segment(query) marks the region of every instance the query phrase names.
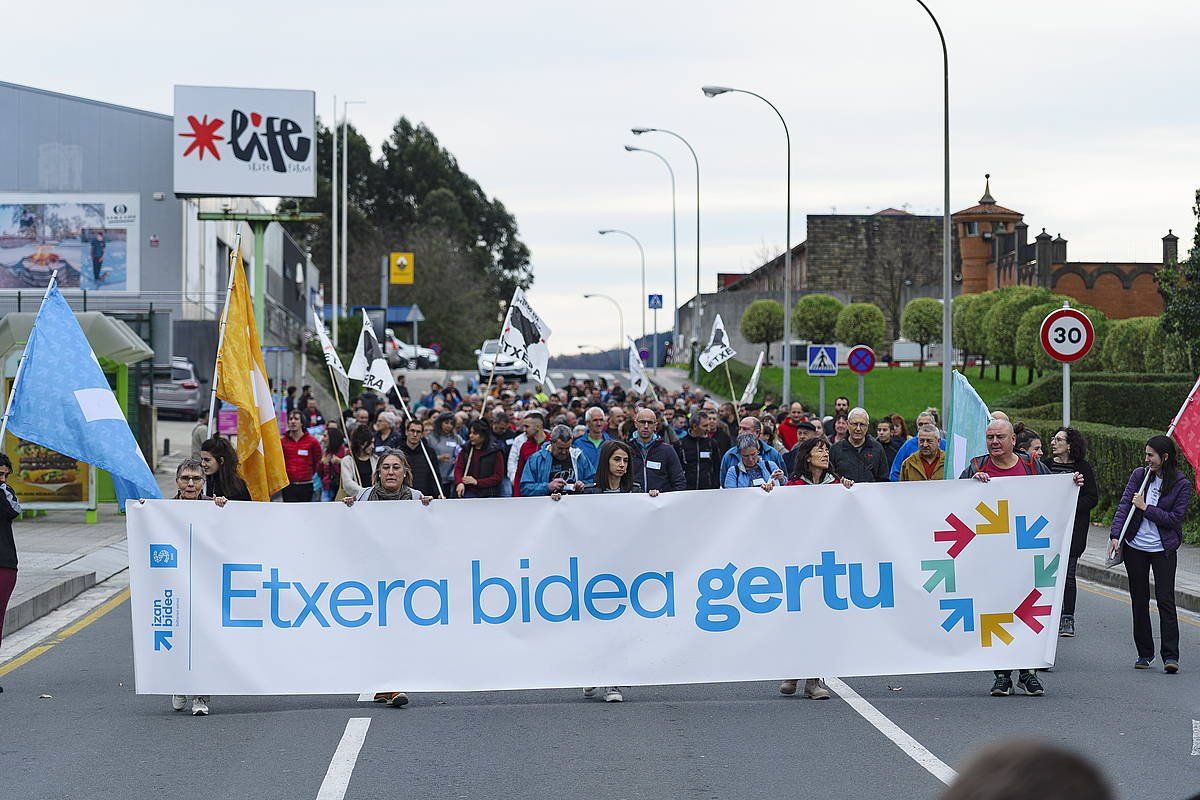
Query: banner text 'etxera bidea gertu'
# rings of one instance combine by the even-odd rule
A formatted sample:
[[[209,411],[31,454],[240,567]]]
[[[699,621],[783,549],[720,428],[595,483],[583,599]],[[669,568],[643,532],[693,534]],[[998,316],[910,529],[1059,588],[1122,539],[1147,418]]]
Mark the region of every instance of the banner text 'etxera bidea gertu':
[[[890,674],[1043,667],[1052,664],[1077,492],[1070,475],[900,484],[730,490],[665,494],[439,501],[309,505],[162,500],[129,505],[133,637],[138,692],[217,694],[354,693],[379,690],[443,691],[766,680],[792,676]]]

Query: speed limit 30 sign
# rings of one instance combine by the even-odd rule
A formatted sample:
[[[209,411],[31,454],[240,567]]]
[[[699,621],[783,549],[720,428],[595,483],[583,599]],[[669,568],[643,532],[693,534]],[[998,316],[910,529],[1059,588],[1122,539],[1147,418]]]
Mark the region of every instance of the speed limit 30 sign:
[[[1046,353],[1054,360],[1065,363],[1072,363],[1084,357],[1093,347],[1095,340],[1095,331],[1090,319],[1083,313],[1076,309],[1065,307],[1051,312],[1043,321],[1040,331],[1041,344]]]

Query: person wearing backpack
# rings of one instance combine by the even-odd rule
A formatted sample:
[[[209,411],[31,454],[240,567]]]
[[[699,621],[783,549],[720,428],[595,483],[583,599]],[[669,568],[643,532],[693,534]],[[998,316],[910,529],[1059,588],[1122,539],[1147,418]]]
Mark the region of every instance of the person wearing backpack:
[[[1046,465],[1028,454],[1015,451],[1016,437],[1013,425],[1006,419],[993,419],[985,431],[987,454],[973,458],[960,476],[961,479],[974,479],[985,483],[994,478],[1039,475],[1047,475],[1051,472]],[[1019,673],[1017,683],[1029,696],[1042,696],[1045,690],[1033,669],[1021,669]],[[1012,695],[1014,690],[1011,670],[997,670],[990,694],[996,697]],[[1083,486],[1083,475],[1077,472],[1073,476],[1077,486]]]

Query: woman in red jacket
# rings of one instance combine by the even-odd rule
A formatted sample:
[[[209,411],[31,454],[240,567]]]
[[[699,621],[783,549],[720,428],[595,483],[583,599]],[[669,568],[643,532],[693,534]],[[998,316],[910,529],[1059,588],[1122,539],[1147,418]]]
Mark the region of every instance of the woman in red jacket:
[[[506,461],[502,447],[493,440],[491,427],[486,421],[476,420],[469,428],[469,446],[460,450],[454,469],[455,496],[461,498],[500,497],[500,485],[505,475]]]

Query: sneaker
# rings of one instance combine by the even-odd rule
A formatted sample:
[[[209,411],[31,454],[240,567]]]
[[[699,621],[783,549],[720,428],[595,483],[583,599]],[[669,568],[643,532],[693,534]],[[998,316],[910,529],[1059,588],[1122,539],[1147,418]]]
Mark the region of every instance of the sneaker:
[[[810,678],[805,680],[804,691],[804,696],[809,699],[818,700],[830,699],[831,695],[828,689],[823,686],[820,678]]]
[[[1045,692],[1044,688],[1037,676],[1035,672],[1024,672],[1019,675],[1018,684],[1025,692],[1028,696],[1042,696]]]
[[[596,687],[584,687],[583,690],[583,697],[590,699],[595,697]]]
[[[1069,638],[1075,636],[1075,626],[1073,616],[1067,616],[1065,615],[1061,617],[1059,635],[1060,637]]]
[[[389,705],[394,708],[401,708],[405,706],[409,703],[409,699],[406,693],[402,692],[394,692],[388,702]]]
[[[623,702],[623,696],[618,687],[606,687],[604,694],[604,702]]]
[[[1164,659],[1164,672],[1168,674],[1175,674],[1179,672],[1179,665],[1177,660],[1173,659]]]
[[[1139,657],[1135,662],[1134,668],[1140,670],[1149,670],[1153,660],[1152,658]]]
[[[194,696],[192,701],[191,712],[192,716],[205,716],[209,714],[208,696]]]
[[[389,701],[393,693],[387,692],[379,692],[374,695],[373,702],[378,703],[385,703]]]
[[[171,697],[171,704],[173,711],[180,712],[185,710],[187,703],[187,696],[173,694]]]
[[[1013,684],[1010,674],[1001,674],[996,676],[994,683],[990,691],[991,696],[995,697],[1010,696],[1013,692]]]
[[[779,686],[779,693],[786,695],[793,695],[797,692],[798,679],[787,679],[782,681]]]

